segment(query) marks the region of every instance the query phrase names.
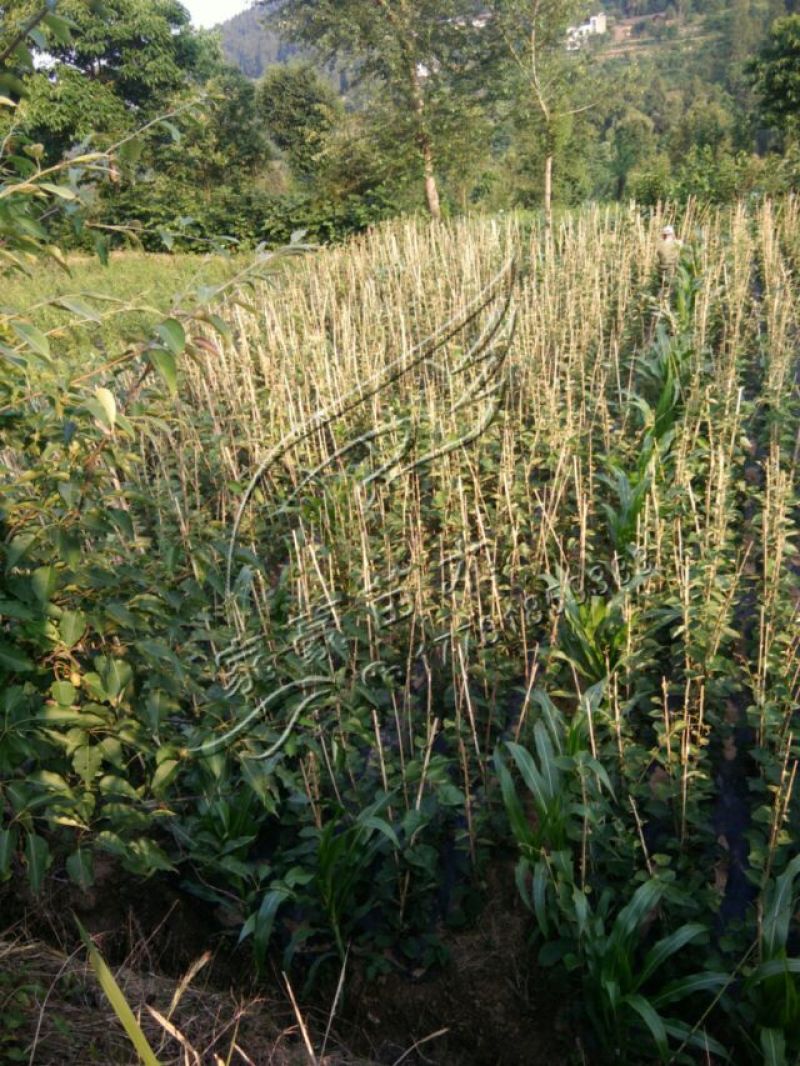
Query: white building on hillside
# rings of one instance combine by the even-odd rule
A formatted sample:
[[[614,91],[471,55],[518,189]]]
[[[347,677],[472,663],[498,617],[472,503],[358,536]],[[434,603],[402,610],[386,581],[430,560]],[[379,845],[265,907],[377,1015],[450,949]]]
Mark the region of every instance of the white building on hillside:
[[[601,12],[590,17],[588,21],[579,26],[572,26],[567,28],[567,49],[571,51],[578,50],[586,41],[589,37],[605,35],[608,31],[607,18],[605,12]]]

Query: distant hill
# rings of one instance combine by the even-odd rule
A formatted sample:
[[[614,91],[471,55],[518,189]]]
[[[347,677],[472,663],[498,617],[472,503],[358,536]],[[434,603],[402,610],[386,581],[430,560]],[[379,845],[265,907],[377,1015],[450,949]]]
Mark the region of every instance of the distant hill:
[[[260,79],[270,66],[310,57],[308,52],[298,45],[283,39],[270,27],[270,4],[264,4],[246,10],[220,25],[223,53],[229,62],[240,69],[245,76],[255,80]],[[347,93],[352,80],[347,71],[335,65],[319,68],[320,75],[340,93]]]
[[[299,56],[300,50],[297,45],[282,40],[269,26],[269,14],[261,7],[246,10],[220,25],[223,51],[227,59],[249,78],[258,79],[263,75],[268,66],[288,61]]]

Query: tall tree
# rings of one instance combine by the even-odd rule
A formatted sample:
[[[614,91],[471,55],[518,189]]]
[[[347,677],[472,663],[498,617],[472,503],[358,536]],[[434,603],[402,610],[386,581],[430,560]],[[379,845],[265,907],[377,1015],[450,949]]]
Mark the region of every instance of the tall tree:
[[[777,20],[773,23],[768,38],[756,60],[749,67],[750,76],[756,92],[760,99],[762,112],[768,124],[788,135],[796,134],[800,128],[800,15],[794,14]]]
[[[270,139],[287,157],[292,168],[298,176],[307,177],[313,173],[317,157],[323,145],[326,135],[330,133],[343,110],[343,106],[331,86],[321,78],[308,61],[284,65],[276,65],[269,69],[258,86],[255,104],[260,118]]]
[[[27,99],[21,115],[25,128],[45,145],[50,159],[60,158],[70,146],[90,135],[117,134],[136,126],[149,117],[168,110],[175,95],[190,86],[199,85],[222,66],[218,43],[211,36],[192,29],[187,10],[175,0],[63,0],[57,7],[72,32],[55,40],[52,35],[38,45],[40,53],[46,53],[47,62],[27,77]]]
[[[347,0],[288,0],[280,7],[280,25],[288,38],[310,44],[327,57],[344,57],[353,61],[361,79],[376,78],[399,114],[398,135],[409,137],[421,169],[427,207],[432,217],[440,218],[441,206],[437,175],[441,147],[436,133],[444,113],[459,109],[459,93],[474,91],[467,74],[475,43],[481,31],[480,6],[473,0]]]
[[[487,11],[492,15],[487,24],[497,56],[504,70],[503,85],[513,101],[524,101],[541,128],[544,163],[544,207],[546,228],[552,225],[552,200],[554,160],[570,127],[569,118],[590,105],[584,102],[576,103],[578,75],[583,65],[583,52],[568,52],[566,46],[567,27],[586,6],[578,0],[489,0]]]

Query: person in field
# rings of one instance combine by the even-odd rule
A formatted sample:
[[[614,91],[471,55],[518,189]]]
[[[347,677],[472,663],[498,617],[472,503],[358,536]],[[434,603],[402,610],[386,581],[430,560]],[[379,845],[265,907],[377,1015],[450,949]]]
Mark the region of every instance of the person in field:
[[[667,282],[674,276],[680,256],[683,242],[676,238],[674,228],[670,225],[665,225],[662,231],[660,240],[657,249],[657,256],[659,272],[663,281]]]

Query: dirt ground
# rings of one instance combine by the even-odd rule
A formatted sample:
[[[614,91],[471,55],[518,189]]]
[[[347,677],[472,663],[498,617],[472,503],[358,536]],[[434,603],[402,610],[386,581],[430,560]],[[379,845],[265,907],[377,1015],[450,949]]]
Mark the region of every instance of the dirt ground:
[[[66,884],[43,901],[22,901],[7,889],[0,899],[5,932],[0,934],[0,1017],[14,1018],[13,1029],[0,1036],[0,1062],[24,1061],[36,1066],[124,1066],[137,1061],[76,940],[73,912],[81,919],[108,961],[163,1066],[185,1062],[197,1066],[242,1063],[263,1066],[421,1066],[511,1066],[578,1063],[582,1060],[569,1034],[568,1016],[542,972],[535,967],[528,947],[526,914],[515,895],[499,885],[479,921],[469,930],[441,933],[450,960],[416,979],[397,973],[368,980],[364,963],[352,960],[335,1019],[328,1025],[337,987],[322,988],[295,1009],[279,969],[256,985],[248,951],[231,951],[229,938],[214,923],[204,905],[157,881],[136,885],[110,866],[94,894],[82,896]],[[319,1056],[329,1027],[324,1057]]]

